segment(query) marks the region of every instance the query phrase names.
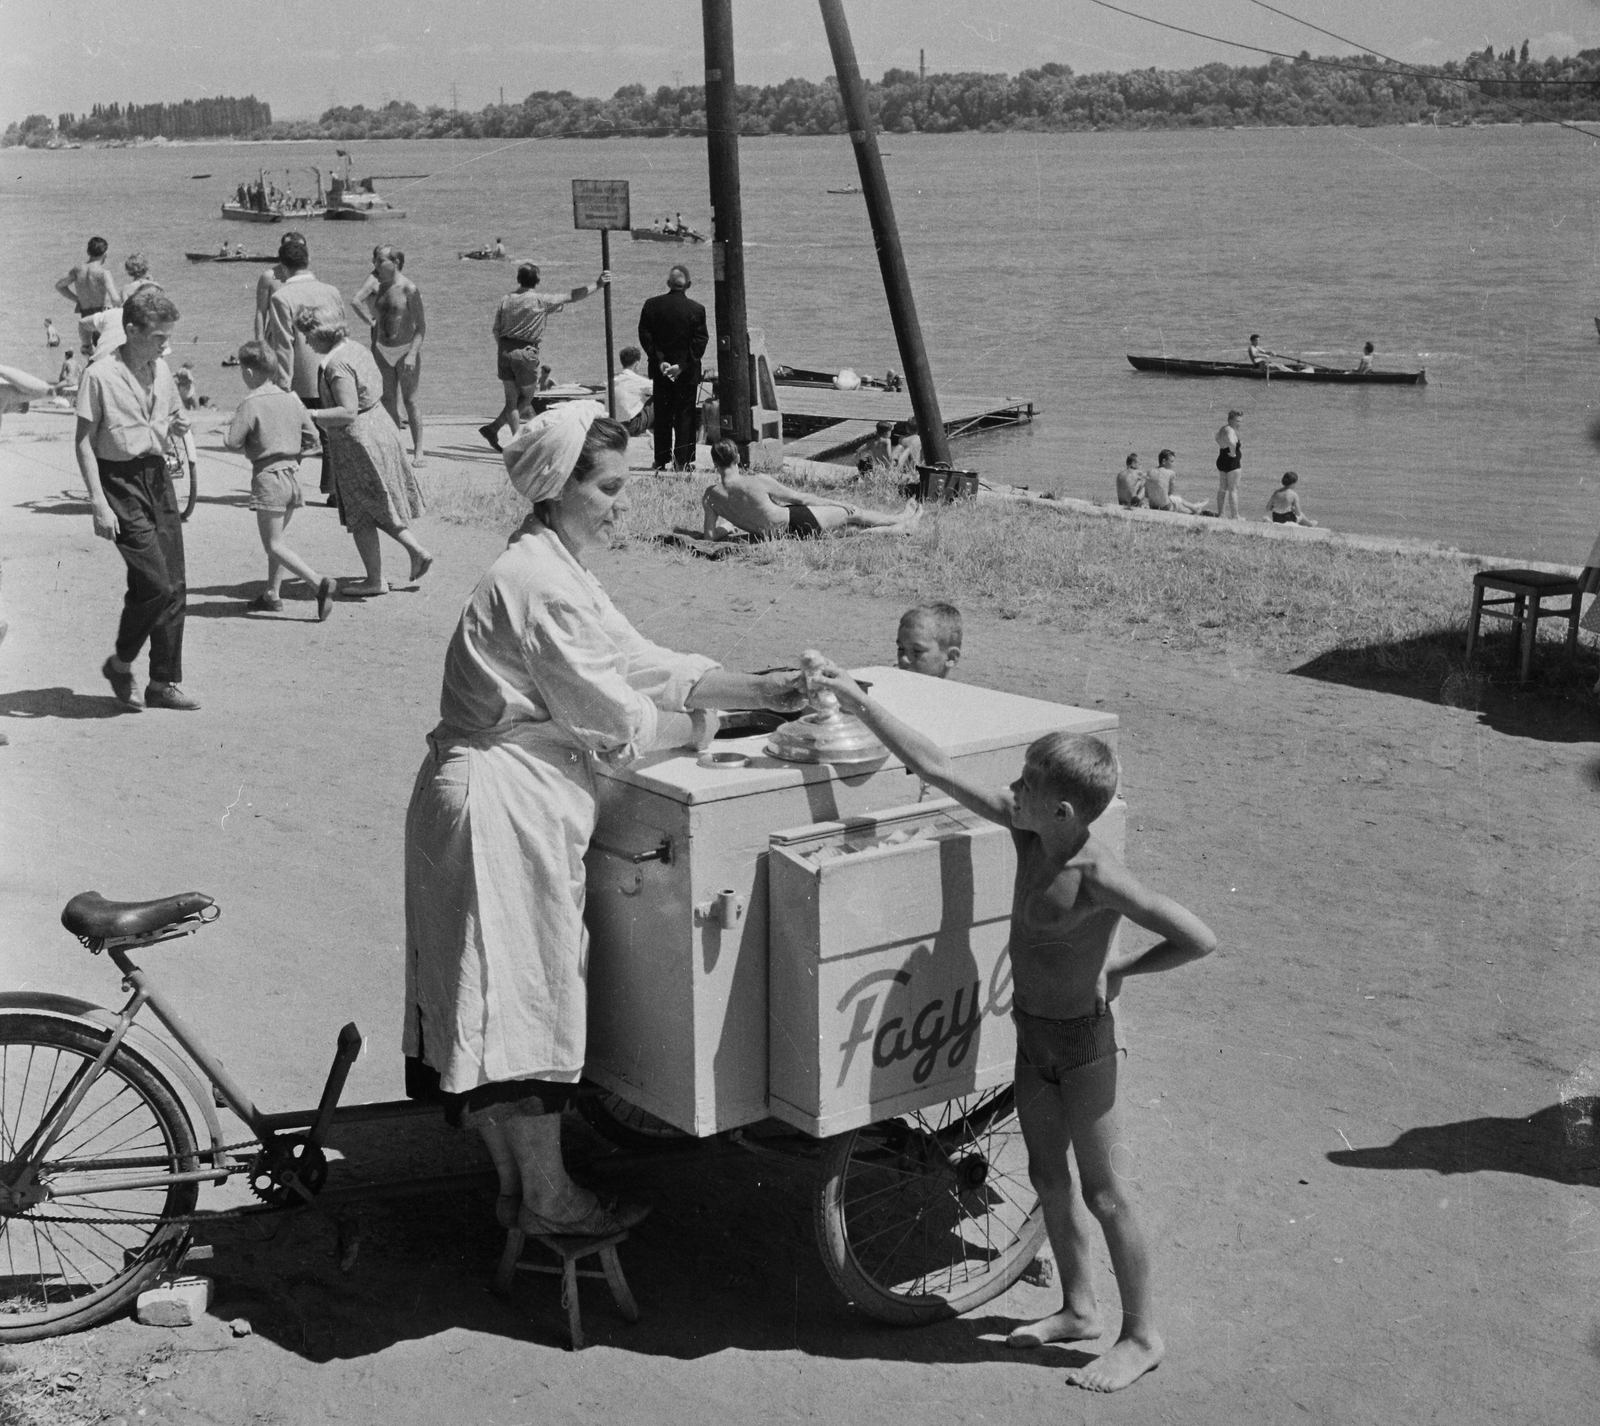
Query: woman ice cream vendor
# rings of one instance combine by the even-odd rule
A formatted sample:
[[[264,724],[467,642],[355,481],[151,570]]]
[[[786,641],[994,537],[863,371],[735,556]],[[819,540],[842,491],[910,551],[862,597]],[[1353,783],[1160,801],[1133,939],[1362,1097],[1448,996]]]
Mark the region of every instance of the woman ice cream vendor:
[[[529,1232],[600,1236],[638,1222],[647,1207],[599,1199],[567,1176],[560,1148],[560,1116],[583,1071],[586,1031],[585,854],[595,822],[594,759],[623,764],[655,741],[660,714],[712,708],[796,710],[803,703],[798,673],[747,675],[724,671],[710,658],[661,649],[632,628],[583,561],[606,544],[627,505],[626,431],[594,402],[566,403],[531,421],[503,453],[511,481],[533,510],[469,599],[447,651],[439,722],[416,781],[406,823],[407,1005],[403,1044],[412,1093],[443,1092],[447,1112],[480,1132],[499,1171],[498,1219]]]

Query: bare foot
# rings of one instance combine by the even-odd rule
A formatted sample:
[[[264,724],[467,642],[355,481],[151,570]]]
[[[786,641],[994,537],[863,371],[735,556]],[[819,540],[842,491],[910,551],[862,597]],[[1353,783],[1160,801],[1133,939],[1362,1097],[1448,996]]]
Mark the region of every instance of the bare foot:
[[[1109,1393],[1122,1389],[1159,1365],[1164,1355],[1164,1345],[1159,1335],[1151,1333],[1147,1341],[1141,1342],[1131,1337],[1120,1340],[1107,1352],[1084,1367],[1068,1369],[1065,1381],[1086,1390]]]
[[[1100,1336],[1102,1329],[1097,1312],[1079,1313],[1069,1310],[1064,1310],[1037,1322],[1016,1328],[1007,1338],[1007,1345],[1014,1348],[1034,1348],[1057,1342],[1095,1340]]]
[[[411,554],[410,581],[416,584],[429,570],[433,562],[433,556],[425,552],[419,555]]]
[[[386,580],[374,585],[363,582],[347,584],[340,587],[338,591],[341,597],[348,598],[370,598],[387,594],[390,588]]]

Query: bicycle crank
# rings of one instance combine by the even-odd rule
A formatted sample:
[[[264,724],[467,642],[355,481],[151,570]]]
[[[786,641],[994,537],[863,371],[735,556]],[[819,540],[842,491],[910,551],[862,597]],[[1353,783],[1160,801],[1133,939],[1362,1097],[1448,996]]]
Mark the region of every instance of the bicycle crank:
[[[321,1149],[309,1144],[303,1137],[279,1142],[262,1150],[252,1162],[248,1180],[251,1191],[266,1204],[280,1208],[297,1206],[305,1202],[301,1191],[315,1198],[325,1185],[329,1169],[328,1161]]]

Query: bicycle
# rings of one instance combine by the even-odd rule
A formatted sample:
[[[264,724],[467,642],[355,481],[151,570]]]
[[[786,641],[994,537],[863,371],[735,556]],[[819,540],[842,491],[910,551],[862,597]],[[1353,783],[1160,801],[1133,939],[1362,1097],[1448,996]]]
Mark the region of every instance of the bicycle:
[[[307,1115],[264,1115],[131,959],[129,952],[193,934],[221,914],[212,898],[195,892],[144,902],[116,902],[86,892],[69,900],[60,920],[94,954],[105,952],[121,972],[130,997],[118,1012],[64,996],[28,991],[0,996],[0,1343],[24,1342],[96,1325],[121,1311],[150,1283],[182,1262],[196,1218],[199,1186],[243,1174],[266,1209],[313,1204],[328,1175],[322,1146],[362,1037],[353,1022],[340,1030],[335,1058],[307,1133],[290,1133]],[[147,1005],[215,1090],[215,1101],[177,1052],[134,1019]],[[251,1139],[225,1144],[215,1106],[222,1103],[250,1127]],[[199,1146],[175,1081],[204,1117],[209,1146]]]
[[[192,934],[221,916],[213,898],[197,893],[127,903],[84,892],[67,903],[60,920],[93,954],[105,953],[121,973],[129,998],[118,1011],[50,992],[0,992],[0,1344],[24,1342],[94,1326],[120,1313],[147,1286],[182,1263],[195,1224],[243,1214],[312,1207],[337,1215],[337,1205],[383,1192],[454,1191],[487,1185],[485,1172],[328,1190],[327,1136],[333,1124],[438,1113],[427,1099],[340,1106],[338,1101],[363,1041],[355,1024],[345,1024],[316,1110],[263,1113],[128,954]],[[968,1311],[1006,1290],[1028,1270],[1046,1238],[1042,1212],[1031,1187],[1010,1083],[821,1139],[784,1127],[778,1135],[731,1130],[726,1143],[776,1162],[816,1164],[813,1215],[818,1247],[828,1274],[848,1300],[880,1321],[914,1326]],[[634,1155],[695,1154],[708,1145],[594,1085],[577,1108],[606,1137]],[[197,1213],[199,1188],[243,1174],[259,1205]],[[228,1107],[249,1128],[249,1139],[225,1143],[216,1106]],[[341,1266],[352,1267],[360,1234],[338,1221]],[[177,1049],[135,1020],[147,1005],[176,1043]],[[203,1118],[207,1144],[198,1144],[186,1100]]]
[[[188,521],[196,505],[198,492],[197,463],[191,437],[172,434],[168,439],[164,454],[168,477],[173,483],[175,490],[179,481],[187,480],[187,491],[179,517],[182,522]]]

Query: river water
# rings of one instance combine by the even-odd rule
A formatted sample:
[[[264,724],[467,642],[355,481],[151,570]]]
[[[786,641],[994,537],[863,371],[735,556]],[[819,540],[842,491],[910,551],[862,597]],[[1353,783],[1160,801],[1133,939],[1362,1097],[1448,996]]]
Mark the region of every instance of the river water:
[[[1176,448],[1186,496],[1213,490],[1214,432],[1231,404],[1246,410],[1243,510],[1256,516],[1285,468],[1297,469],[1307,511],[1338,529],[1435,539],[1498,555],[1580,562],[1600,525],[1600,454],[1585,438],[1596,395],[1597,149],[1571,132],[1541,128],[1302,129],[1043,135],[884,136],[887,165],[933,366],[942,391],[1032,398],[1041,416],[1032,426],[959,441],[956,459],[996,479],[1104,499],[1124,455]],[[456,251],[495,236],[543,265],[546,291],[577,284],[598,270],[599,235],[571,228],[572,177],[629,178],[636,222],[670,211],[708,232],[704,144],[698,140],[385,143],[355,146],[357,174],[431,175],[379,183],[409,216],[383,225],[315,223],[308,228],[315,272],[352,293],[380,236],[403,245],[428,307],[424,403],[437,413],[490,415],[500,403],[487,324],[514,273],[502,264],[457,261]],[[309,165],[333,166],[333,144],[213,145],[0,153],[0,360],[47,374],[42,317],[71,333],[71,312],[50,289],[96,231],[111,240],[113,264],[141,249],[182,310],[179,347],[223,405],[240,391],[220,357],[249,334],[255,267],[190,265],[181,256],[231,237],[270,253],[278,230],[224,222],[219,201],[260,165],[297,168],[296,187],[310,187]],[[900,369],[862,199],[825,193],[857,177],[844,138],[764,138],[741,147],[750,311],[776,361],[815,368]],[[1428,369],[1427,388],[1338,388],[1141,376],[1125,363],[1128,351],[1238,359],[1252,330],[1273,349],[1351,364],[1365,339],[1377,343],[1380,366]],[[612,244],[619,345],[631,339],[638,306],[681,252],[711,305],[709,252],[622,240]],[[596,378],[603,370],[602,307],[597,297],[553,319],[548,348],[559,378]]]

